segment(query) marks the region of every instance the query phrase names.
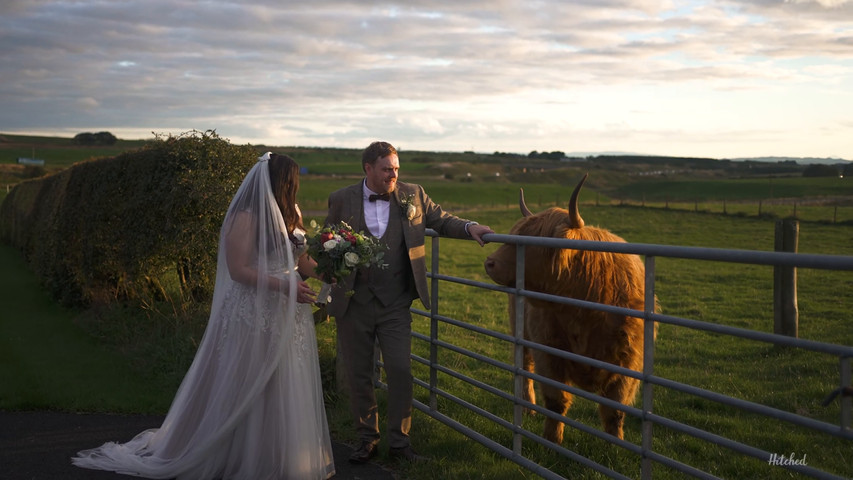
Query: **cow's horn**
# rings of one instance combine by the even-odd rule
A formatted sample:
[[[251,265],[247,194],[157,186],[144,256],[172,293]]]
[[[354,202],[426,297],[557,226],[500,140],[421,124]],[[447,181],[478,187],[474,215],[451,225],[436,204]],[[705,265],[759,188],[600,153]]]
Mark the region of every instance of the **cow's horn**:
[[[523,217],[528,217],[533,215],[533,214],[526,205],[523,189],[521,187],[520,189],[519,206]]]
[[[578,206],[578,197],[582,186],[588,177],[588,173],[586,173],[576,186],[570,198],[568,211],[569,213],[569,224],[570,228],[581,228],[584,226],[584,222],[579,213]]]

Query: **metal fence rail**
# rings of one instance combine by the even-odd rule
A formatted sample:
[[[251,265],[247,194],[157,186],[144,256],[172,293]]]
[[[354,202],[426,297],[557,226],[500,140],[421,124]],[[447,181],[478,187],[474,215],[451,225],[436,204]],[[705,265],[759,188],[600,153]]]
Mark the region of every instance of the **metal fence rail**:
[[[772,453],[654,414],[652,406],[653,393],[656,386],[688,394],[754,414],[786,422],[844,440],[852,440],[851,414],[853,399],[842,396],[839,423],[832,424],[671,380],[653,374],[654,358],[654,341],[651,334],[654,322],[827,354],[837,357],[839,362],[839,388],[851,386],[851,362],[853,347],[802,339],[654,313],[655,258],[660,257],[833,270],[853,271],[853,257],[624,243],[598,242],[492,234],[485,236],[486,240],[493,243],[511,243],[517,246],[517,271],[524,272],[524,246],[534,246],[645,255],[646,273],[646,307],[641,311],[550,295],[523,289],[523,275],[518,276],[519,284],[512,288],[439,274],[439,236],[429,229],[426,233],[432,237],[431,273],[432,312],[411,308],[412,313],[430,319],[430,336],[413,331],[413,338],[429,344],[430,358],[413,355],[413,360],[429,367],[429,379],[415,378],[415,383],[429,392],[429,406],[415,400],[416,408],[545,479],[564,479],[561,475],[537,464],[521,453],[522,438],[532,441],[611,478],[628,478],[622,474],[528,431],[521,426],[523,409],[527,409],[563,422],[568,426],[610,442],[642,458],[641,478],[652,479],[652,463],[658,463],[694,477],[711,479],[717,477],[654,451],[652,445],[654,424],[719,445],[744,455],[767,461]],[[440,282],[449,282],[516,295],[517,307],[528,297],[642,318],[646,324],[643,373],[535,343],[522,338],[494,331],[438,314]],[[627,406],[592,393],[523,370],[521,352],[524,347],[538,349],[555,356],[640,379],[642,407]],[[521,394],[521,382],[525,377],[622,411],[643,421],[641,445],[616,438],[602,431],[524,400]],[[439,337],[439,322],[495,338],[515,346],[514,365],[508,364],[463,348]],[[509,393],[440,364],[437,359],[439,349],[450,351],[511,373],[515,376],[515,392]],[[439,372],[515,404],[512,423],[439,388],[437,380]],[[458,422],[438,409],[438,397],[463,407],[513,433],[513,447],[509,448]],[[805,465],[778,465],[818,479],[837,479],[842,477]],[[523,308],[516,308],[516,332],[522,332]]]

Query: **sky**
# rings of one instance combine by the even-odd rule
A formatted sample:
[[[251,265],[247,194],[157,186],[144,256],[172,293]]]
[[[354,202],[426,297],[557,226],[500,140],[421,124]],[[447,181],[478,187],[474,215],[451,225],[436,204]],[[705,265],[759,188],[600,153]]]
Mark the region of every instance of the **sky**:
[[[413,0],[397,3],[366,0],[264,1],[176,0],[3,0],[0,4],[0,132],[72,137],[78,133],[107,131],[124,140],[211,130],[235,144],[361,148],[375,140],[389,141],[401,150],[501,152],[521,153],[562,151],[572,155],[608,152],[719,158],[775,156],[853,159],[853,0],[577,0]]]

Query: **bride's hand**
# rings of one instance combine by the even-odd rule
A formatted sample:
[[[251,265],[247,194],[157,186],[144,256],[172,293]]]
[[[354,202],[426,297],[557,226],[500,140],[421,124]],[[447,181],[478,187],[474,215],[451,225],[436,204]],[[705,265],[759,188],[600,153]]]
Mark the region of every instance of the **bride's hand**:
[[[299,280],[297,284],[297,303],[314,303],[316,300],[316,293],[307,282]]]

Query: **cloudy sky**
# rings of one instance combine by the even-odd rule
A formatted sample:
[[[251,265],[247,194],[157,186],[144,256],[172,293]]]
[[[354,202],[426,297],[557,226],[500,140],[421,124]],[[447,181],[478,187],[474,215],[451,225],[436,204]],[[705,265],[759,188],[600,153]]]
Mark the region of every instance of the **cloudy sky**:
[[[361,148],[374,139],[384,139],[405,150],[504,152],[620,152],[725,158],[760,156],[836,157],[853,159],[853,0],[472,0],[413,0],[398,3],[352,0],[287,1],[163,0],[3,0],[0,4],[0,132],[69,136],[88,131],[109,131],[121,138],[136,139],[210,128],[234,143]]]

